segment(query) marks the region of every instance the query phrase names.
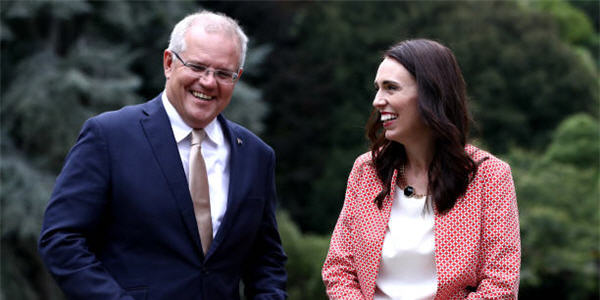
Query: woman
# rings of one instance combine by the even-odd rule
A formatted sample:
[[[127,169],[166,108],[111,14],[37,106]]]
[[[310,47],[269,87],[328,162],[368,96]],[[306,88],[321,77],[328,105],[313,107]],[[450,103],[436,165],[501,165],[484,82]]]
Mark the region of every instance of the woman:
[[[430,40],[419,39],[403,41],[386,52],[376,74],[374,108],[367,130],[371,151],[358,157],[349,176],[345,201],[334,231],[322,275],[330,299],[517,299],[520,264],[520,240],[517,205],[510,166],[490,154],[466,143],[469,121],[464,80],[453,53],[443,45]]]

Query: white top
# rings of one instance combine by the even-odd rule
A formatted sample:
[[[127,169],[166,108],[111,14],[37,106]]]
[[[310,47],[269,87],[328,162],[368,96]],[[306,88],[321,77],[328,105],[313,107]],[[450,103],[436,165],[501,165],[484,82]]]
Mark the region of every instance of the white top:
[[[206,135],[201,144],[201,150],[206,166],[209,186],[210,202],[213,237],[214,238],[225,213],[228,199],[229,182],[230,174],[229,162],[230,148],[218,121],[216,118],[204,128]],[[182,164],[186,177],[189,182],[189,159],[191,143],[191,136],[192,128],[186,124],[168,99],[165,91],[162,94],[162,102],[168,115],[178,149]]]
[[[434,217],[432,208],[424,209],[426,197],[406,197],[401,188],[397,187],[395,191],[390,217],[383,245],[381,261],[376,282],[376,290],[374,298],[378,300],[385,299],[417,300],[434,299],[437,288],[437,279],[434,252],[435,243],[434,234]]]

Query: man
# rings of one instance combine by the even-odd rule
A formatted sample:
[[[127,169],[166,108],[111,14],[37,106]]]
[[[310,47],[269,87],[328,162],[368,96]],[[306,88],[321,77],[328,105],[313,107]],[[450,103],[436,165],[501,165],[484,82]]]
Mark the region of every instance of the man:
[[[96,299],[240,299],[239,285],[242,280],[246,297],[250,299],[285,299],[285,255],[282,248],[275,218],[274,151],[246,129],[227,120],[220,114],[230,101],[235,84],[242,72],[246,49],[247,38],[235,21],[224,15],[203,11],[182,19],[173,30],[168,50],[164,50],[163,63],[166,79],[165,92],[149,102],[96,116],[85,123],[75,146],[71,149],[46,210],[38,248],[46,265],[68,298],[89,300]]]

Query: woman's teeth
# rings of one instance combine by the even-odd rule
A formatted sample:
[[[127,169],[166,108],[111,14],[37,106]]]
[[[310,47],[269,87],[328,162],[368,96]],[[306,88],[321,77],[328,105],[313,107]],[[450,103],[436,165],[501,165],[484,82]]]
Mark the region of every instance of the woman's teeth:
[[[384,114],[383,116],[382,114],[380,120],[383,122],[393,120],[397,118],[397,115],[389,114]]]

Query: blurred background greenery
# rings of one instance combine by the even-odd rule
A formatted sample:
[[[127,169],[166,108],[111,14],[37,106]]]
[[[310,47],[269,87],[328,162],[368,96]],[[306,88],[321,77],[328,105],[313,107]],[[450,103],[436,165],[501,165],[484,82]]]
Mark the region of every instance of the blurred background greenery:
[[[520,211],[523,254],[520,295],[524,299],[599,299],[600,244],[599,195],[600,186],[599,71],[600,62],[599,1],[531,1],[311,2],[83,1],[38,1],[0,1],[1,81],[0,141],[1,197],[1,299],[64,299],[42,264],[35,249],[43,211],[65,155],[74,142],[84,120],[100,112],[148,100],[161,92],[164,85],[161,61],[172,25],[185,15],[200,8],[221,11],[239,20],[251,39],[247,66],[226,115],[255,131],[276,150],[278,157],[277,178],[280,207],[279,220],[284,247],[289,257],[289,299],[326,299],[320,273],[331,233],[343,201],[346,178],[356,156],[368,150],[363,128],[371,107],[373,78],[383,50],[393,43],[407,38],[424,37],[439,40],[455,51],[467,82],[474,119],[473,142],[507,160],[513,168]]]

